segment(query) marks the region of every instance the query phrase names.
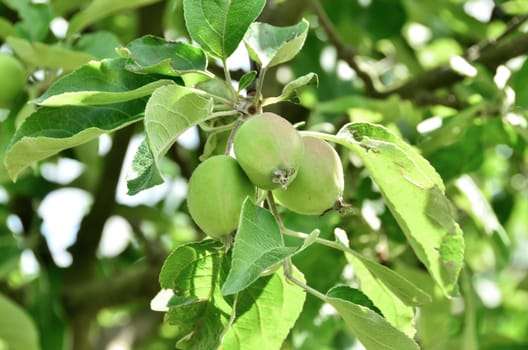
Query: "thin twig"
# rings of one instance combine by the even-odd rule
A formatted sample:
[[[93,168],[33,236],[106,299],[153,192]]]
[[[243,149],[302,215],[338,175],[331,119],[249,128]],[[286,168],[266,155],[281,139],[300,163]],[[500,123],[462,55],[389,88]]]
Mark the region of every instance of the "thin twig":
[[[406,99],[411,99],[420,104],[443,104],[456,108],[465,107],[451,95],[446,98],[433,98],[431,92],[437,89],[450,86],[466,78],[466,77],[456,72],[448,65],[437,67],[426,71],[408,80],[401,85],[383,90],[376,88],[373,78],[358,65],[357,58],[357,53],[355,49],[345,44],[327,15],[319,0],[310,0],[311,6],[330,42],[336,49],[338,57],[345,61],[357,74],[365,86],[365,94],[370,97],[377,98],[385,98],[394,94]],[[528,33],[506,44],[500,45],[505,39],[518,30],[520,26],[528,20],[528,15],[514,17],[508,24],[505,30],[495,39],[482,41],[469,48],[464,55],[470,62],[482,64],[494,70],[498,65],[510,59],[528,53]]]
[[[367,95],[372,96],[379,95],[371,76],[358,65],[357,58],[357,54],[355,49],[345,44],[337,32],[333,24],[326,13],[319,0],[311,0],[312,8],[319,21],[319,23],[327,35],[329,41],[336,49],[338,57],[346,62],[356,73],[359,78],[363,81]]]
[[[431,91],[452,85],[466,78],[465,76],[454,71],[449,65],[444,65],[424,72],[418,75],[399,86],[382,92],[378,97],[386,97],[392,94],[396,94],[403,98],[412,99],[421,91]],[[494,46],[479,54],[477,59],[469,62],[481,64],[492,70],[501,64],[512,58],[528,53],[528,34],[524,34],[516,39],[502,45]]]
[[[267,70],[268,69],[264,68],[260,70],[259,75],[257,79],[257,83],[256,87],[255,94],[253,101],[253,105],[255,108],[256,113],[261,113],[262,111],[262,103],[261,103],[263,99],[262,97],[262,93],[264,84],[264,81]]]
[[[498,37],[491,39],[483,41],[474,45],[467,50],[465,57],[471,60],[477,59],[479,55],[495,46],[500,42],[520,28],[520,26],[528,20],[528,15],[513,17],[507,25],[506,28]]]
[[[272,213],[276,219],[279,225],[281,232],[285,230],[285,226],[279,213],[274,199],[272,191],[269,191],[267,195],[267,202],[270,209]]]
[[[283,266],[284,270],[284,274],[287,280],[298,286],[304,290],[306,292],[318,298],[324,302],[328,301],[327,300],[326,296],[322,293],[315,289],[300,281],[294,276],[293,277],[291,260],[288,259],[288,260],[284,262]]]
[[[240,118],[239,118],[234,126],[231,131],[227,141],[225,152],[226,155],[229,155],[231,152],[234,140],[234,137],[237,131],[242,124],[243,122],[244,121]]]

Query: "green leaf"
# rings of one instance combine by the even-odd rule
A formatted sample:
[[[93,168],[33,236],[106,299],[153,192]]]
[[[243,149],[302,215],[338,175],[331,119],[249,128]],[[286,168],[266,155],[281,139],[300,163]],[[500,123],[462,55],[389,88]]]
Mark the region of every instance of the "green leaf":
[[[158,2],[160,0],[114,0],[110,1],[106,0],[94,0],[85,8],[81,11],[76,13],[70,20],[67,35],[68,38],[80,32],[88,26],[112,14],[123,10],[135,8]]]
[[[462,232],[455,220],[451,204],[444,194],[444,184],[434,168],[409,145],[382,126],[359,122],[348,124],[341,129],[336,140],[359,156],[380,189],[390,210],[401,227],[418,258],[423,262],[436,282],[445,294],[449,295],[455,291],[458,275],[462,266],[464,246]]]
[[[257,75],[257,72],[255,71],[250,71],[246,73],[240,78],[239,83],[238,90],[239,92],[251,85],[255,79]]]
[[[219,249],[223,246],[220,242],[209,240],[187,244],[179,247],[172,251],[166,259],[160,271],[159,280],[161,288],[166,289],[181,290],[183,295],[187,295],[183,291],[189,292],[189,296],[195,296],[199,298],[203,297],[207,297],[208,293],[202,294],[199,287],[197,291],[187,291],[190,284],[184,283],[184,279],[192,275],[193,264],[199,264],[200,261],[205,261],[210,257],[216,257],[223,252]]]
[[[155,166],[155,158],[151,151],[146,138],[144,138],[137,150],[134,156],[133,160],[127,173],[127,178],[128,195],[134,195],[145,189],[150,188],[163,183],[164,180],[159,171],[157,166]]]
[[[58,80],[40,97],[34,101],[40,105],[49,106],[63,106],[70,105],[74,106],[93,105],[99,105],[123,102],[140,98],[152,94],[152,92],[161,86],[175,83],[171,80],[158,80],[154,77],[146,75],[140,75],[129,72],[124,69],[125,65],[125,60],[121,58],[90,62]]]
[[[318,86],[318,76],[314,73],[309,73],[288,83],[283,89],[280,96],[276,97],[265,98],[263,102],[263,106],[269,105],[284,101],[288,101],[298,103],[299,99],[298,95],[299,91],[298,90],[304,87],[311,86]]]
[[[143,117],[145,102],[140,99],[121,104],[116,104],[94,107],[87,107],[71,106],[58,108],[42,107],[28,117],[14,135],[6,152],[5,164],[11,178],[15,180],[21,171],[33,163],[51,156],[62,150],[74,147],[87,142],[104,133],[115,131],[139,120]]]
[[[3,224],[0,228],[0,280],[2,280],[13,270],[18,266],[20,258],[22,251],[18,246],[17,242],[8,230],[3,227]],[[1,214],[2,219],[5,217]]]
[[[30,0],[4,0],[1,2],[17,12],[19,21],[16,24],[17,32],[32,41],[44,41],[50,33],[50,24],[54,16],[48,3],[40,3]],[[7,16],[4,12],[2,15]]]
[[[328,297],[343,299],[355,304],[360,305],[369,309],[373,311],[379,315],[383,317],[383,314],[379,308],[374,304],[370,298],[361,291],[357,289],[346,286],[340,285],[342,286],[336,286],[329,290],[327,294]]]
[[[277,221],[271,213],[267,210],[254,204],[248,197],[242,205],[242,210],[239,225],[233,248],[232,266],[227,277],[222,290],[223,295],[229,295],[237,293],[246,288],[264,274],[277,267],[289,257],[301,252],[314,243],[319,234],[319,230],[314,230],[299,246],[285,246],[282,237]]]
[[[127,177],[129,194],[134,194],[157,183],[161,177],[157,164],[161,158],[185,130],[206,120],[211,117],[214,105],[212,99],[207,99],[196,94],[183,87],[176,85],[169,85],[160,88],[154,92],[149,100],[145,109],[145,128],[149,151],[143,147],[139,149],[133,161],[131,168]]]
[[[0,345],[7,346],[7,349],[12,350],[40,350],[38,330],[32,320],[23,309],[1,294],[0,295],[0,318]]]
[[[187,29],[192,39],[199,43],[203,49],[213,56],[221,59],[225,59],[231,55],[240,43],[250,25],[258,16],[264,7],[266,0],[232,0],[228,1],[208,0],[184,0],[184,12]]]
[[[368,296],[381,311],[382,314],[390,324],[411,337],[415,335],[416,331],[414,325],[415,316],[413,307],[407,305],[385,284],[383,279],[378,279],[376,275],[367,267],[368,261],[366,258],[361,259],[355,255],[347,254],[347,259],[354,268],[356,274],[360,281],[361,290]],[[404,280],[401,276],[399,280]],[[377,263],[373,262],[371,266]],[[377,273],[382,269],[378,269]],[[406,284],[410,285],[410,281]]]
[[[346,256],[357,271],[359,265],[361,265],[363,269],[367,269],[370,275],[369,279],[375,280],[375,283],[380,285],[380,288],[388,289],[393,293],[407,305],[410,306],[419,306],[427,304],[431,302],[431,296],[411,282],[393,270],[379,263],[356,252],[350,251],[354,253]]]
[[[16,116],[17,112],[11,110],[6,119],[0,123],[0,159],[3,160],[11,139],[15,133],[16,129]],[[3,161],[0,164],[0,184],[10,181],[7,170]]]
[[[510,15],[525,15],[528,11],[528,5],[525,1],[519,0],[510,0],[501,4],[501,9],[506,13]]]
[[[236,309],[237,317],[233,325],[226,334],[222,344],[224,349],[235,350],[251,350],[256,349],[279,350],[290,330],[294,325],[302,310],[306,295],[303,290],[287,281],[281,269],[272,275],[260,278],[248,288],[239,294]],[[303,275],[296,271],[295,275],[298,280],[304,281]]]
[[[1,17],[0,18],[0,38],[4,40],[9,36],[19,36],[19,35],[16,29],[12,24],[12,23],[5,19]]]
[[[463,196],[466,197],[466,205],[462,207],[459,203],[458,207],[465,210],[473,219],[475,223],[490,239],[496,252],[496,263],[498,266],[501,262],[505,264],[510,261],[511,257],[512,246],[510,238],[506,230],[500,221],[491,205],[483,192],[475,182],[469,175],[463,175],[456,180],[455,185]],[[460,197],[459,202],[463,199]]]
[[[294,58],[300,51],[306,39],[309,27],[309,22],[304,19],[296,25],[285,27],[277,27],[269,24],[257,22],[251,24],[244,38],[245,44],[252,59],[260,64],[265,69],[284,63]]]
[[[211,78],[213,79],[208,79],[200,82],[196,84],[196,88],[202,90],[206,92],[212,96],[218,97],[232,101],[236,101],[237,97],[232,89],[225,80],[217,78]]]
[[[206,120],[211,116],[212,110],[214,105],[212,99],[207,99],[180,86],[176,85],[171,85],[160,88],[156,90],[148,102],[145,111],[145,128],[150,147],[155,157],[158,159],[167,152],[169,148],[176,140],[178,136],[190,127]]]
[[[326,296],[327,302],[335,308],[344,320],[350,330],[361,342],[367,350],[408,350],[419,349],[418,344],[402,332],[395,328],[376,312],[372,308],[373,305],[359,295],[352,288],[341,286],[331,289]]]
[[[169,310],[166,317],[167,321],[176,327],[176,336],[178,349],[216,349],[220,345],[221,335],[228,323],[232,309],[219,293],[220,278],[227,267],[221,243],[210,240],[200,242],[188,244],[180,247],[173,251],[165,261],[160,273],[160,284],[163,289],[173,289],[178,302],[169,302]]]
[[[33,43],[21,38],[9,37],[5,40],[15,53],[25,62],[36,67],[45,68],[60,68],[66,71],[71,71],[88,62],[95,58],[87,53],[72,50],[68,48],[58,46],[54,46],[37,42]]]
[[[160,286],[165,289],[172,289],[175,295],[168,303],[169,310],[165,318],[169,323],[176,326],[177,347],[183,349],[217,349],[232,312],[233,298],[226,299],[220,294],[219,287],[229,267],[229,256],[224,255],[221,242],[208,240],[182,246],[172,252],[166,260],[160,272]],[[281,270],[271,275],[258,279],[251,287],[236,296],[236,319],[224,337],[222,346],[226,349],[253,349],[259,344],[266,349],[279,349],[302,310],[305,294],[301,289],[287,282]],[[295,270],[294,274],[299,280],[304,281],[302,274]]]
[[[130,42],[127,46],[129,57],[127,62],[126,69],[134,72],[149,73],[171,76],[178,76],[182,74],[193,72],[204,72],[207,66],[207,59],[205,54],[201,49],[185,43],[168,41],[151,35],[147,35]]]
[[[223,295],[227,295],[234,294],[244,289],[259,278],[263,272],[281,263],[296,251],[296,247],[285,247],[278,223],[272,214],[267,210],[252,203],[251,199],[246,199],[243,205],[238,229],[233,249],[232,267],[222,288]]]
[[[80,51],[84,52],[92,56],[96,59],[101,60],[109,58],[118,58],[119,56],[115,50],[122,45],[116,35],[110,32],[104,31],[97,31],[99,32],[85,34],[79,38],[79,39],[75,44],[75,48]]]

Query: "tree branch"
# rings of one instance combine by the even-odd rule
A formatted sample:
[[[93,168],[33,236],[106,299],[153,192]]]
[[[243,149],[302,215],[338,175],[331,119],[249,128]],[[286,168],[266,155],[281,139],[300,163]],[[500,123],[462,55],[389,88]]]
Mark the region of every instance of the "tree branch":
[[[374,84],[374,81],[370,75],[360,67],[357,61],[357,54],[355,49],[345,44],[337,32],[328,16],[322,6],[319,0],[311,0],[310,2],[313,10],[319,21],[319,23],[327,35],[329,41],[336,49],[338,58],[342,59],[344,61],[353,69],[364,84],[366,94],[372,97],[376,97],[379,93]]]
[[[392,94],[396,94],[404,98],[413,98],[422,91],[429,91],[449,86],[466,78],[465,76],[458,73],[449,66],[445,65],[425,72],[408,81],[399,87],[387,90],[381,93],[379,97],[385,97]],[[502,45],[490,47],[483,52],[471,62],[481,64],[493,71],[496,67],[512,58],[528,53],[528,34],[525,34],[510,42]]]
[[[508,36],[516,31],[524,23],[528,20],[528,15],[524,15],[522,16],[514,17],[508,24],[505,30],[496,38],[488,40],[483,41],[473,46],[468,49],[465,57],[470,60],[474,60],[480,55],[489,49],[494,47]]]
[[[73,263],[69,270],[70,272],[69,276],[75,284],[78,279],[85,280],[90,279],[93,274],[93,269],[96,258],[96,251],[101,238],[104,225],[109,216],[110,216],[115,205],[115,197],[117,185],[122,165],[127,148],[134,129],[132,125],[116,132],[113,139],[113,146],[105,158],[103,168],[99,178],[99,182],[94,194],[94,201],[90,211],[84,218],[81,223],[78,233],[76,242],[70,249],[73,259]]]
[[[158,274],[161,268],[163,259],[160,258],[155,265],[151,262],[128,268],[126,271],[121,272],[110,278],[106,279],[91,280],[74,285],[65,290],[63,298],[64,304],[69,313],[77,315],[87,313],[92,314],[103,308],[122,305],[140,298],[153,297],[159,290]]]
[[[357,54],[355,49],[345,44],[324,10],[319,0],[310,0],[311,6],[331,44],[336,48],[337,56],[348,64],[356,73],[360,80],[364,83],[366,95],[373,98],[384,98],[395,93],[405,99],[411,99],[420,105],[438,103],[448,105],[456,108],[462,105],[454,96],[439,98],[431,91],[444,87],[448,87],[466,78],[452,69],[449,65],[441,66],[424,72],[416,76],[399,86],[382,91],[375,86],[375,79],[362,69],[357,61]],[[501,44],[507,37],[516,32],[519,27],[528,20],[528,15],[512,18],[502,34],[495,39],[483,41],[469,48],[464,56],[472,63],[482,64],[493,71],[496,67],[512,58],[528,53],[528,33],[523,35],[505,44]]]

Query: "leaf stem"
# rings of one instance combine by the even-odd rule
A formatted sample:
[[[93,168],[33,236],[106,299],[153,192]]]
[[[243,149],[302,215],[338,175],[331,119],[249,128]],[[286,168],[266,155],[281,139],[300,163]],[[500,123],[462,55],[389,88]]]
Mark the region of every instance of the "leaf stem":
[[[278,211],[273,195],[272,191],[269,191],[268,194],[267,198],[267,202],[272,213],[276,219],[278,224],[281,231],[282,232],[283,232],[288,229],[286,229]]]
[[[238,114],[238,112],[233,110],[228,110],[230,111],[220,111],[211,113],[211,114],[208,119],[212,119],[220,117],[232,116]]]
[[[327,296],[315,289],[309,286],[303,282],[298,280],[294,275],[293,277],[291,260],[289,258],[288,260],[284,262],[284,273],[287,280],[298,286],[304,290],[305,292],[309,293],[318,298],[324,302],[328,301],[327,300]]]
[[[262,103],[261,105],[262,98],[262,94],[264,83],[265,77],[267,70],[268,69],[264,68],[260,71],[257,81],[257,84],[254,97],[253,104],[254,105],[257,112],[260,113],[262,112]]]
[[[227,333],[233,324],[236,318],[236,310],[238,299],[239,293],[237,293],[234,295],[234,299],[232,307],[232,311],[228,322],[224,329],[220,335],[220,337],[219,337],[222,343],[224,337]]]
[[[215,126],[210,126],[208,125],[204,122],[200,123],[199,125],[202,130],[209,133],[215,132],[217,133],[225,131],[230,130],[236,125],[236,121],[225,125]]]
[[[183,87],[186,89],[199,95],[211,98],[224,104],[231,107],[232,108],[234,107],[234,103],[233,101],[217,95],[212,94],[208,92],[197,88],[189,87]]]
[[[221,111],[234,110],[232,105],[228,105],[222,102],[214,105],[214,111]]]
[[[262,202],[267,198],[268,192],[269,191],[265,190],[259,189],[258,192],[256,203],[257,205],[261,205]]]
[[[314,242],[325,246],[339,250],[357,257],[358,253],[343,244],[339,242],[332,241],[317,237],[319,238],[315,238]],[[285,228],[283,232],[286,235],[302,239],[306,239],[310,236],[305,233],[295,231]]]
[[[230,89],[233,96],[237,96],[238,94],[235,90],[232,84],[232,81],[231,74],[228,68],[227,62],[226,58],[222,59],[222,63],[224,71],[225,78],[226,82]]]
[[[367,95],[374,96],[380,95],[376,87],[375,81],[366,70],[362,68],[358,62],[357,52],[354,48],[347,46],[337,31],[320,2],[319,0],[311,0],[310,3],[315,15],[316,15],[320,25],[326,34],[329,42],[335,47],[338,57],[344,61],[356,72],[358,77],[360,78],[364,85]]]
[[[344,144],[345,140],[341,137],[336,135],[325,133],[314,131],[299,131],[302,135],[314,137],[320,139],[321,139],[340,144]]]
[[[231,152],[234,140],[234,137],[239,127],[242,125],[243,121],[240,117],[235,123],[235,124],[232,129],[227,141],[225,153],[227,155],[229,155]]]

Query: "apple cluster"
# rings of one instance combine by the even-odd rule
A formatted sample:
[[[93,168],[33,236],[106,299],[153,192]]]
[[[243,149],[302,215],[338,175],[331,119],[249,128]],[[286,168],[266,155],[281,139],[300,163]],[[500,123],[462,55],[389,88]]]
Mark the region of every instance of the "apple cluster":
[[[314,137],[301,135],[289,121],[274,113],[262,113],[250,117],[242,125],[235,134],[233,146],[236,159],[227,155],[218,155],[208,158],[197,167],[190,178],[187,201],[190,214],[195,222],[205,233],[214,238],[219,238],[232,232],[237,228],[242,204],[246,197],[255,198],[258,188],[272,192],[274,197],[280,205],[299,214],[312,215],[319,215],[332,208],[341,197],[344,187],[344,179],[341,161],[335,149],[325,141]]]

